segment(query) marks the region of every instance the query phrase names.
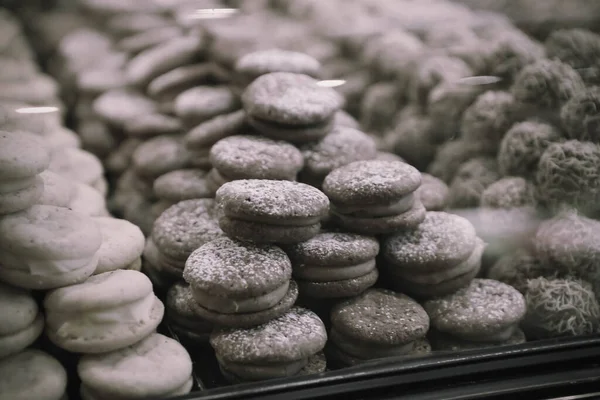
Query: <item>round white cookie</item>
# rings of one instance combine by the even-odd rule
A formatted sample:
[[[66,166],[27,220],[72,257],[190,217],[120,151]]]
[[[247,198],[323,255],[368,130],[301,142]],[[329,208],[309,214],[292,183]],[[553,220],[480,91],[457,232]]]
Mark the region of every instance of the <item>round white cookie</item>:
[[[42,172],[49,166],[50,160],[50,155],[47,147],[43,139],[31,133],[16,131],[10,132],[0,131],[0,181],[11,180],[23,178],[30,178]]]
[[[81,391],[82,399],[86,400],[115,399],[130,400],[152,398],[165,398],[189,393],[193,385],[192,374],[192,362],[189,355],[184,347],[176,341],[161,334],[152,334],[143,340],[129,347],[109,353],[93,355],[84,355],[78,363],[78,373],[82,381]]]
[[[113,351],[132,345],[155,331],[162,319],[164,312],[164,307],[161,301],[154,295],[151,282],[143,273],[131,270],[117,270],[93,276],[83,283],[54,290],[48,293],[44,301],[47,322],[46,331],[48,337],[55,345],[71,352],[86,353],[101,353]]]
[[[65,177],[70,180],[86,184],[92,186],[103,176],[103,168],[99,159],[91,153],[78,148],[65,148],[59,151],[54,152],[48,169]]]
[[[105,197],[97,190],[89,185],[77,182],[75,184],[75,192],[69,204],[68,208],[79,213],[93,217],[108,216],[109,214],[106,203]]]
[[[40,174],[40,176],[44,183],[44,188],[42,196],[37,202],[37,204],[44,205],[48,205],[60,207],[68,207],[75,193],[75,185],[67,179],[60,175],[51,171],[46,170]]]
[[[136,269],[141,262],[140,258],[143,252],[145,244],[145,239],[143,234],[139,227],[126,220],[108,217],[96,217],[95,220],[102,233],[103,241],[98,253],[99,259],[95,274],[121,269]]]

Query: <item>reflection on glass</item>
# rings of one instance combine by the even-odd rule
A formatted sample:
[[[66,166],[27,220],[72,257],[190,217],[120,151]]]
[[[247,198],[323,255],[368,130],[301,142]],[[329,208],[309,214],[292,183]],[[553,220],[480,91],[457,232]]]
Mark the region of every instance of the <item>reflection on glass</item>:
[[[47,106],[43,107],[24,107],[16,109],[15,111],[20,114],[37,114],[52,113],[60,111],[57,107]]]
[[[344,80],[324,80],[317,82],[318,83],[316,84],[322,87],[327,87],[332,88],[341,86],[345,84],[347,82]]]
[[[485,85],[497,83],[503,80],[502,79],[502,78],[495,76],[473,76],[471,77],[467,77],[463,78],[458,81],[461,84],[476,86],[479,85]]]
[[[198,9],[193,11],[189,17],[192,19],[212,19],[225,18],[230,17],[234,15],[238,12],[238,8],[208,8],[206,9]]]

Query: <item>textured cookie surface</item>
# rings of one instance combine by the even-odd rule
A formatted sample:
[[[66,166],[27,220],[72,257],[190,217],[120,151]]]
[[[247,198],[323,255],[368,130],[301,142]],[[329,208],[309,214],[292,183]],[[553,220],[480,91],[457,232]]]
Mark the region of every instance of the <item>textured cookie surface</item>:
[[[228,295],[234,297],[251,297],[267,293],[279,287],[291,278],[291,264],[285,252],[276,246],[264,245],[257,245],[234,241],[228,238],[220,238],[206,244],[194,251],[187,260],[184,272],[184,278],[191,286],[216,295]]]
[[[46,170],[39,175],[44,180],[44,189],[42,197],[36,202],[41,205],[50,205],[60,207],[67,207],[75,193],[75,187],[72,182],[56,173]]]
[[[126,220],[107,217],[96,217],[94,220],[102,233],[103,240],[100,248],[97,253],[99,257],[98,265],[96,269],[96,273],[106,272],[118,268],[123,268],[135,261],[143,252],[145,241],[143,233],[137,226]]]
[[[30,325],[34,320],[38,314],[38,305],[32,296],[28,291],[10,286],[0,283],[0,305],[3,311],[3,323],[0,327],[0,336],[9,334],[20,331]]]
[[[50,155],[43,139],[30,133],[22,132],[8,132],[0,131],[0,179],[5,180],[24,178],[31,177],[43,171],[49,166],[50,160]]]
[[[322,321],[313,312],[295,306],[285,314],[267,323],[254,328],[216,331],[211,337],[211,345],[223,360],[231,362],[254,364],[267,363],[280,363],[305,359],[321,351],[325,345],[327,335]]]
[[[212,196],[212,192],[207,185],[206,179],[207,171],[200,169],[180,169],[163,174],[154,181],[153,188],[155,195],[159,198],[171,201],[178,201],[201,198],[208,198]]]
[[[318,86],[316,80],[306,75],[283,72],[277,72],[261,76],[248,86],[242,97],[243,106],[247,113],[253,117],[283,124],[298,125],[307,125],[319,123],[332,115],[343,106],[343,98],[334,89]]]
[[[323,183],[323,190],[334,204],[345,205],[357,205],[384,204],[392,202],[416,190],[421,185],[421,176],[418,170],[406,163],[389,161],[370,160],[354,162],[336,169],[327,175]]]
[[[82,183],[92,185],[103,176],[103,167],[99,159],[92,154],[84,150],[77,148],[66,148],[61,151],[53,154],[50,165],[48,169],[66,178]]]
[[[256,77],[273,72],[285,72],[303,74],[311,76],[317,76],[320,68],[320,63],[315,59],[307,54],[279,49],[271,49],[250,53],[240,58],[235,65],[235,72],[250,77]]]
[[[418,197],[428,211],[441,211],[446,207],[448,202],[449,188],[443,181],[431,175],[422,172],[422,182],[420,187],[415,191]]]
[[[247,124],[245,111],[240,110],[231,113],[217,116],[206,121],[200,124],[188,132],[185,137],[185,142],[188,147],[193,149],[204,148],[208,148],[222,139],[229,136],[246,133],[251,130]]]

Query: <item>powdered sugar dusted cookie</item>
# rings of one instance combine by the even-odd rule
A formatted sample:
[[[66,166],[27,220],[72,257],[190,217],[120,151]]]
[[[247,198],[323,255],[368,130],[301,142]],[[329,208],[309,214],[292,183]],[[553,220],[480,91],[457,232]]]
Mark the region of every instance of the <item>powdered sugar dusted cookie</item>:
[[[215,325],[195,313],[193,305],[195,302],[190,286],[186,283],[180,282],[173,284],[167,292],[165,305],[166,307],[166,318],[169,322],[171,328],[181,341],[195,345],[208,343],[209,337]]]
[[[421,186],[416,190],[416,194],[419,198],[427,211],[441,211],[446,208],[448,202],[449,188],[443,181],[431,175],[424,173],[421,174],[422,180]]]
[[[158,177],[154,182],[153,187],[154,193],[158,199],[162,200],[168,203],[174,204],[180,201],[194,199],[209,198],[213,196],[214,192],[209,187],[206,179],[207,171],[200,169],[180,169],[174,171],[168,172]]]
[[[177,116],[183,121],[185,126],[192,128],[206,121],[219,115],[229,113],[239,109],[239,98],[226,86],[198,86],[187,90],[178,95],[175,101],[174,109]]]

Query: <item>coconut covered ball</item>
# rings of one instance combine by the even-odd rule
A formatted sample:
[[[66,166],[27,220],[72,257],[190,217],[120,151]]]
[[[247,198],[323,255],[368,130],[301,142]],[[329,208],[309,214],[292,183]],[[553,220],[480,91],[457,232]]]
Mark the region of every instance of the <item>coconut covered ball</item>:
[[[535,117],[542,117],[551,120],[555,118],[554,113],[559,111],[561,107],[575,95],[585,89],[585,84],[579,74],[569,65],[557,60],[543,59],[527,66],[518,74],[510,90],[515,100],[519,104],[521,109],[529,107],[531,115]]]
[[[525,297],[527,308],[527,313],[521,325],[528,337],[539,339],[555,337],[587,335],[598,332],[600,325],[600,306],[591,285],[587,282],[575,278],[551,279],[540,277],[528,281]]]
[[[393,126],[393,121],[398,109],[402,107],[403,98],[395,84],[388,82],[380,82],[370,86],[364,94],[360,107],[360,121],[362,129],[371,132],[383,132]]]
[[[452,181],[449,188],[448,204],[450,208],[467,208],[478,207],[480,203],[481,197],[485,189],[500,178],[497,168],[497,164],[495,159],[490,157],[479,157],[468,161],[461,165]]]
[[[562,108],[560,115],[562,125],[568,137],[572,139],[600,143],[600,87],[591,87],[574,95]]]
[[[466,140],[480,142],[486,147],[495,151],[497,150],[503,137],[511,126],[516,122],[515,113],[515,105],[513,97],[510,93],[502,91],[488,91],[479,96],[476,100],[464,113],[461,124],[461,129],[462,137]]]
[[[532,121],[525,121],[513,125],[503,138],[501,142],[497,157],[499,169],[502,175],[507,176],[517,176],[528,177],[535,176],[539,160],[541,156],[550,144],[557,142],[561,140],[560,132],[552,125],[540,122]]]
[[[546,40],[545,45],[546,51],[548,58],[559,60],[575,69],[581,76],[584,82],[589,85],[600,85],[600,35],[584,29],[563,29],[552,32]]]
[[[595,214],[600,206],[600,147],[596,144],[589,142],[582,142],[575,140],[571,140],[560,143],[553,143],[545,150],[540,159],[536,176],[537,188],[536,192],[538,203],[546,205],[550,209],[557,210],[565,205],[573,207],[585,213]]]
[[[481,207],[498,208],[506,208],[531,207],[535,205],[534,186],[529,182],[523,178],[519,177],[505,177],[489,185],[482,193],[480,203]]]
[[[539,277],[552,278],[556,277],[556,273],[554,269],[540,261],[533,252],[527,249],[522,248],[504,255],[487,271],[487,278],[497,280],[513,286],[523,294],[525,294],[527,290],[528,281]]]
[[[438,147],[433,160],[427,169],[428,173],[442,180],[447,183],[451,182],[461,165],[466,162],[475,157],[488,155],[489,151],[479,142],[469,141],[460,139],[447,142]]]

